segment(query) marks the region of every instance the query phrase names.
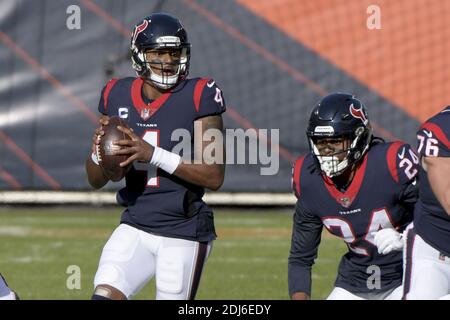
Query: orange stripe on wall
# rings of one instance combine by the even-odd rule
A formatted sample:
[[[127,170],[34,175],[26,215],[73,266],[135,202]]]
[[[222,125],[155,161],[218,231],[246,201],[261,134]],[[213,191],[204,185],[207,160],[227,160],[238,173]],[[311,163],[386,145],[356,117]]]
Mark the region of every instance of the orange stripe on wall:
[[[450,23],[448,19],[450,15],[450,1],[442,0],[326,0],[235,0],[245,7],[297,41],[316,52],[323,58],[335,65],[418,120],[423,121],[450,103]],[[369,16],[367,9],[370,4],[377,4],[381,10],[381,30],[369,30],[366,23]]]

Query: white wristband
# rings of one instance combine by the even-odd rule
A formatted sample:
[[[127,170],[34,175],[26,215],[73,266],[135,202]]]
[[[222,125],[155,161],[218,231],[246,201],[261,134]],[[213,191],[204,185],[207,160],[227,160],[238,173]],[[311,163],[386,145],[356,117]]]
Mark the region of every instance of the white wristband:
[[[154,146],[153,156],[152,157],[150,161],[150,164],[155,166],[165,171],[170,174],[174,174],[173,173],[177,168],[181,161],[181,157],[177,154],[168,151],[156,146]]]
[[[97,165],[99,165],[99,163],[97,155],[93,152],[91,155],[91,160]]]

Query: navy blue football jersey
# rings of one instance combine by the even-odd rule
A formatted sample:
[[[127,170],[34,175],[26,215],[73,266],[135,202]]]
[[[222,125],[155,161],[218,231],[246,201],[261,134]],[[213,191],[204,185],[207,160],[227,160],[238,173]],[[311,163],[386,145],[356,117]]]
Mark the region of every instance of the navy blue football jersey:
[[[419,200],[415,212],[414,223],[414,227],[417,233],[429,244],[447,256],[450,256],[450,217],[445,211],[433,193],[427,174],[421,167],[420,170],[420,185]],[[450,105],[442,111],[424,123],[417,132],[418,144],[418,151],[420,156],[433,157],[450,157]]]
[[[135,133],[149,143],[170,151],[180,142],[184,131],[190,137],[191,151],[191,159],[194,152],[194,121],[202,117],[222,114],[225,110],[225,103],[221,91],[212,79],[195,78],[182,81],[169,91],[153,101],[148,100],[143,93],[143,78],[111,79],[102,90],[98,111],[104,115],[121,117]],[[210,241],[216,238],[213,219],[213,211],[203,202],[204,188],[189,183],[173,175],[144,163],[135,162],[126,176],[126,186],[117,193],[117,201],[126,208],[122,215],[121,223],[125,223],[147,232],[160,235],[198,241]],[[185,157],[190,155],[179,154]]]
[[[402,142],[373,144],[360,163],[351,183],[345,191],[339,190],[328,177],[322,175],[317,168],[311,153],[296,160],[293,170],[293,187],[297,200],[294,219],[291,248],[289,259],[289,290],[291,295],[295,292],[305,292],[310,294],[311,286],[311,268],[316,257],[321,237],[322,226],[326,227],[329,232],[345,241],[349,250],[341,259],[335,286],[343,288],[353,293],[383,293],[402,284],[402,252],[392,252],[386,255],[379,254],[374,243],[374,233],[382,228],[395,228],[400,232],[412,221],[414,204],[417,200],[417,188],[415,180],[418,170],[418,158],[409,145]],[[368,285],[377,266],[380,271],[380,285]]]

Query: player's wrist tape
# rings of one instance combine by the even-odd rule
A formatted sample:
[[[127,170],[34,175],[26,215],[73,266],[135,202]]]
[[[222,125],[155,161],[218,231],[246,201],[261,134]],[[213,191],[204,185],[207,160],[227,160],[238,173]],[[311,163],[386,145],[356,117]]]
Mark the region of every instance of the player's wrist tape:
[[[150,161],[150,164],[155,166],[165,171],[170,174],[174,174],[173,173],[177,168],[181,161],[181,157],[177,154],[168,151],[156,146],[154,146],[153,156],[152,157]]]
[[[91,160],[97,165],[99,165],[99,163],[97,155],[93,152],[91,155]]]

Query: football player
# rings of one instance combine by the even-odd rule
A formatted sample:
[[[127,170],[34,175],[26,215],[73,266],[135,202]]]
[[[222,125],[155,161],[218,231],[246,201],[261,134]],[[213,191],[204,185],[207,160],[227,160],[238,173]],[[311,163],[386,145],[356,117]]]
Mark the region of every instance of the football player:
[[[378,230],[383,229],[400,232],[410,223],[413,217],[413,208],[417,198],[417,187],[415,180],[418,170],[418,158],[408,144],[399,141],[388,143],[372,135],[372,131],[366,108],[361,101],[349,94],[334,93],[324,97],[313,109],[306,132],[311,152],[296,161],[293,170],[293,187],[297,200],[293,221],[292,240],[288,266],[289,294],[292,299],[311,299],[311,269],[316,257],[321,238],[323,226],[332,234],[342,239],[348,245],[348,251],[341,259],[334,288],[327,298],[331,300],[388,299],[401,299],[402,265],[401,239],[388,237],[388,243],[380,243],[379,249],[375,244],[375,236]]]
[[[216,237],[212,211],[202,199],[205,188],[216,190],[222,185],[224,177],[224,164],[202,156],[203,152],[210,142],[203,141],[201,133],[212,128],[220,132],[223,128],[221,115],[225,110],[225,103],[221,91],[213,79],[188,78],[190,55],[190,47],[186,30],[177,18],[163,13],[155,13],[145,18],[134,27],[131,39],[131,49],[132,65],[137,74],[137,78],[111,79],[103,89],[99,103],[100,127],[96,129],[93,139],[93,153],[85,163],[89,182],[96,189],[103,187],[108,181],[99,164],[100,160],[95,151],[104,132],[102,126],[108,124],[108,116],[119,116],[126,121],[130,129],[117,127],[132,139],[115,143],[122,148],[114,153],[129,156],[122,166],[133,165],[126,176],[126,185],[117,195],[118,202],[125,207],[120,224],[110,237],[103,250],[95,277],[93,299],[128,299],[138,292],[149,280],[156,276],[156,299],[194,299],[203,268],[211,249],[212,242]],[[171,151],[178,141],[173,141],[172,134],[178,128],[190,133],[189,143],[193,150],[191,155],[180,155]],[[223,145],[219,146],[218,153],[223,152]]]
[[[421,164],[419,171],[420,182],[419,199],[414,214],[414,222],[412,227],[408,229],[406,239],[404,289],[404,299],[449,299],[450,289],[450,105],[428,120],[422,125],[417,133],[418,143],[418,148]]]
[[[9,287],[2,275],[0,273],[0,300],[19,300],[19,298],[17,294],[12,290]]]

